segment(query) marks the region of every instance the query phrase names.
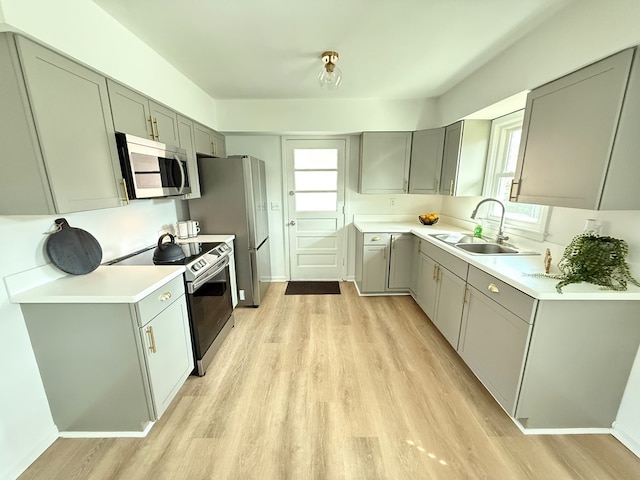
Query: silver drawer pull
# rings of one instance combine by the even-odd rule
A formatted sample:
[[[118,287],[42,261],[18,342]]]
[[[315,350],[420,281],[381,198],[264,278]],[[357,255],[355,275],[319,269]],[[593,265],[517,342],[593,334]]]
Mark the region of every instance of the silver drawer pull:
[[[491,283],[488,286],[488,290],[492,292],[493,293],[499,293],[499,289],[498,288],[495,284]]]
[[[160,301],[165,301],[171,298],[172,295],[171,292],[164,292],[160,297]]]
[[[371,238],[371,241],[378,241],[380,240],[380,236],[375,236]]]

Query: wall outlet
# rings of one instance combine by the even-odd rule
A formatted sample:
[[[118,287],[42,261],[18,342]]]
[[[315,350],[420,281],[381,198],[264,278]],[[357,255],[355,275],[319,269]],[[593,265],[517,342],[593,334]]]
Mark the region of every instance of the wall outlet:
[[[390,205],[391,207],[395,206],[395,203],[396,199],[394,198],[390,198]]]
[[[280,206],[279,202],[271,202],[271,210],[274,211],[278,211],[280,210]]]
[[[245,300],[245,291],[243,290],[239,290],[239,300]]]

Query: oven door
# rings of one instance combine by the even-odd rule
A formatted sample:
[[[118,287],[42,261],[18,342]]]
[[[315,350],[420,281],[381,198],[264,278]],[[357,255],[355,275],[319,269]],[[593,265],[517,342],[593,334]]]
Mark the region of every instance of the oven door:
[[[209,352],[217,338],[230,320],[233,310],[231,295],[231,285],[229,267],[229,257],[227,256],[216,263],[205,274],[191,282],[187,283],[188,300],[194,351],[198,375],[203,375],[206,368],[203,364],[205,359],[210,360],[214,352]]]

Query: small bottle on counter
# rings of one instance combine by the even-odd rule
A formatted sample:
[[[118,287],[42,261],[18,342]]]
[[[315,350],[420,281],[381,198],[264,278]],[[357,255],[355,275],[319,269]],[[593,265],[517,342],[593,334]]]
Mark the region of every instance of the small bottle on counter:
[[[477,238],[481,238],[482,236],[482,232],[483,228],[481,222],[478,222],[475,227],[474,229],[473,236]]]

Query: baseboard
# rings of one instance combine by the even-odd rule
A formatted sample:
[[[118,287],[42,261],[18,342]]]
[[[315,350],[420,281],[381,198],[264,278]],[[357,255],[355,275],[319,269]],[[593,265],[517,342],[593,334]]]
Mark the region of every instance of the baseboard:
[[[283,276],[272,276],[270,280],[269,281],[273,283],[278,282],[286,282],[288,281],[287,277]]]
[[[139,438],[146,437],[153,426],[155,422],[147,422],[143,431],[131,431],[117,432],[109,431],[105,432],[99,431],[81,431],[59,432],[59,436],[62,438]]]
[[[631,435],[626,432],[617,425],[617,422],[614,422],[612,431],[612,435],[619,441],[635,455],[640,458],[640,442]]]
[[[6,471],[0,471],[0,478],[10,480],[16,479],[20,475],[50,446],[53,444],[58,437],[58,431],[56,427],[52,426],[39,441],[35,442],[34,446],[29,452],[16,462]]]
[[[596,434],[612,434],[612,428],[524,428],[517,420],[512,417],[510,417],[513,422],[523,434],[528,435],[573,435]]]

